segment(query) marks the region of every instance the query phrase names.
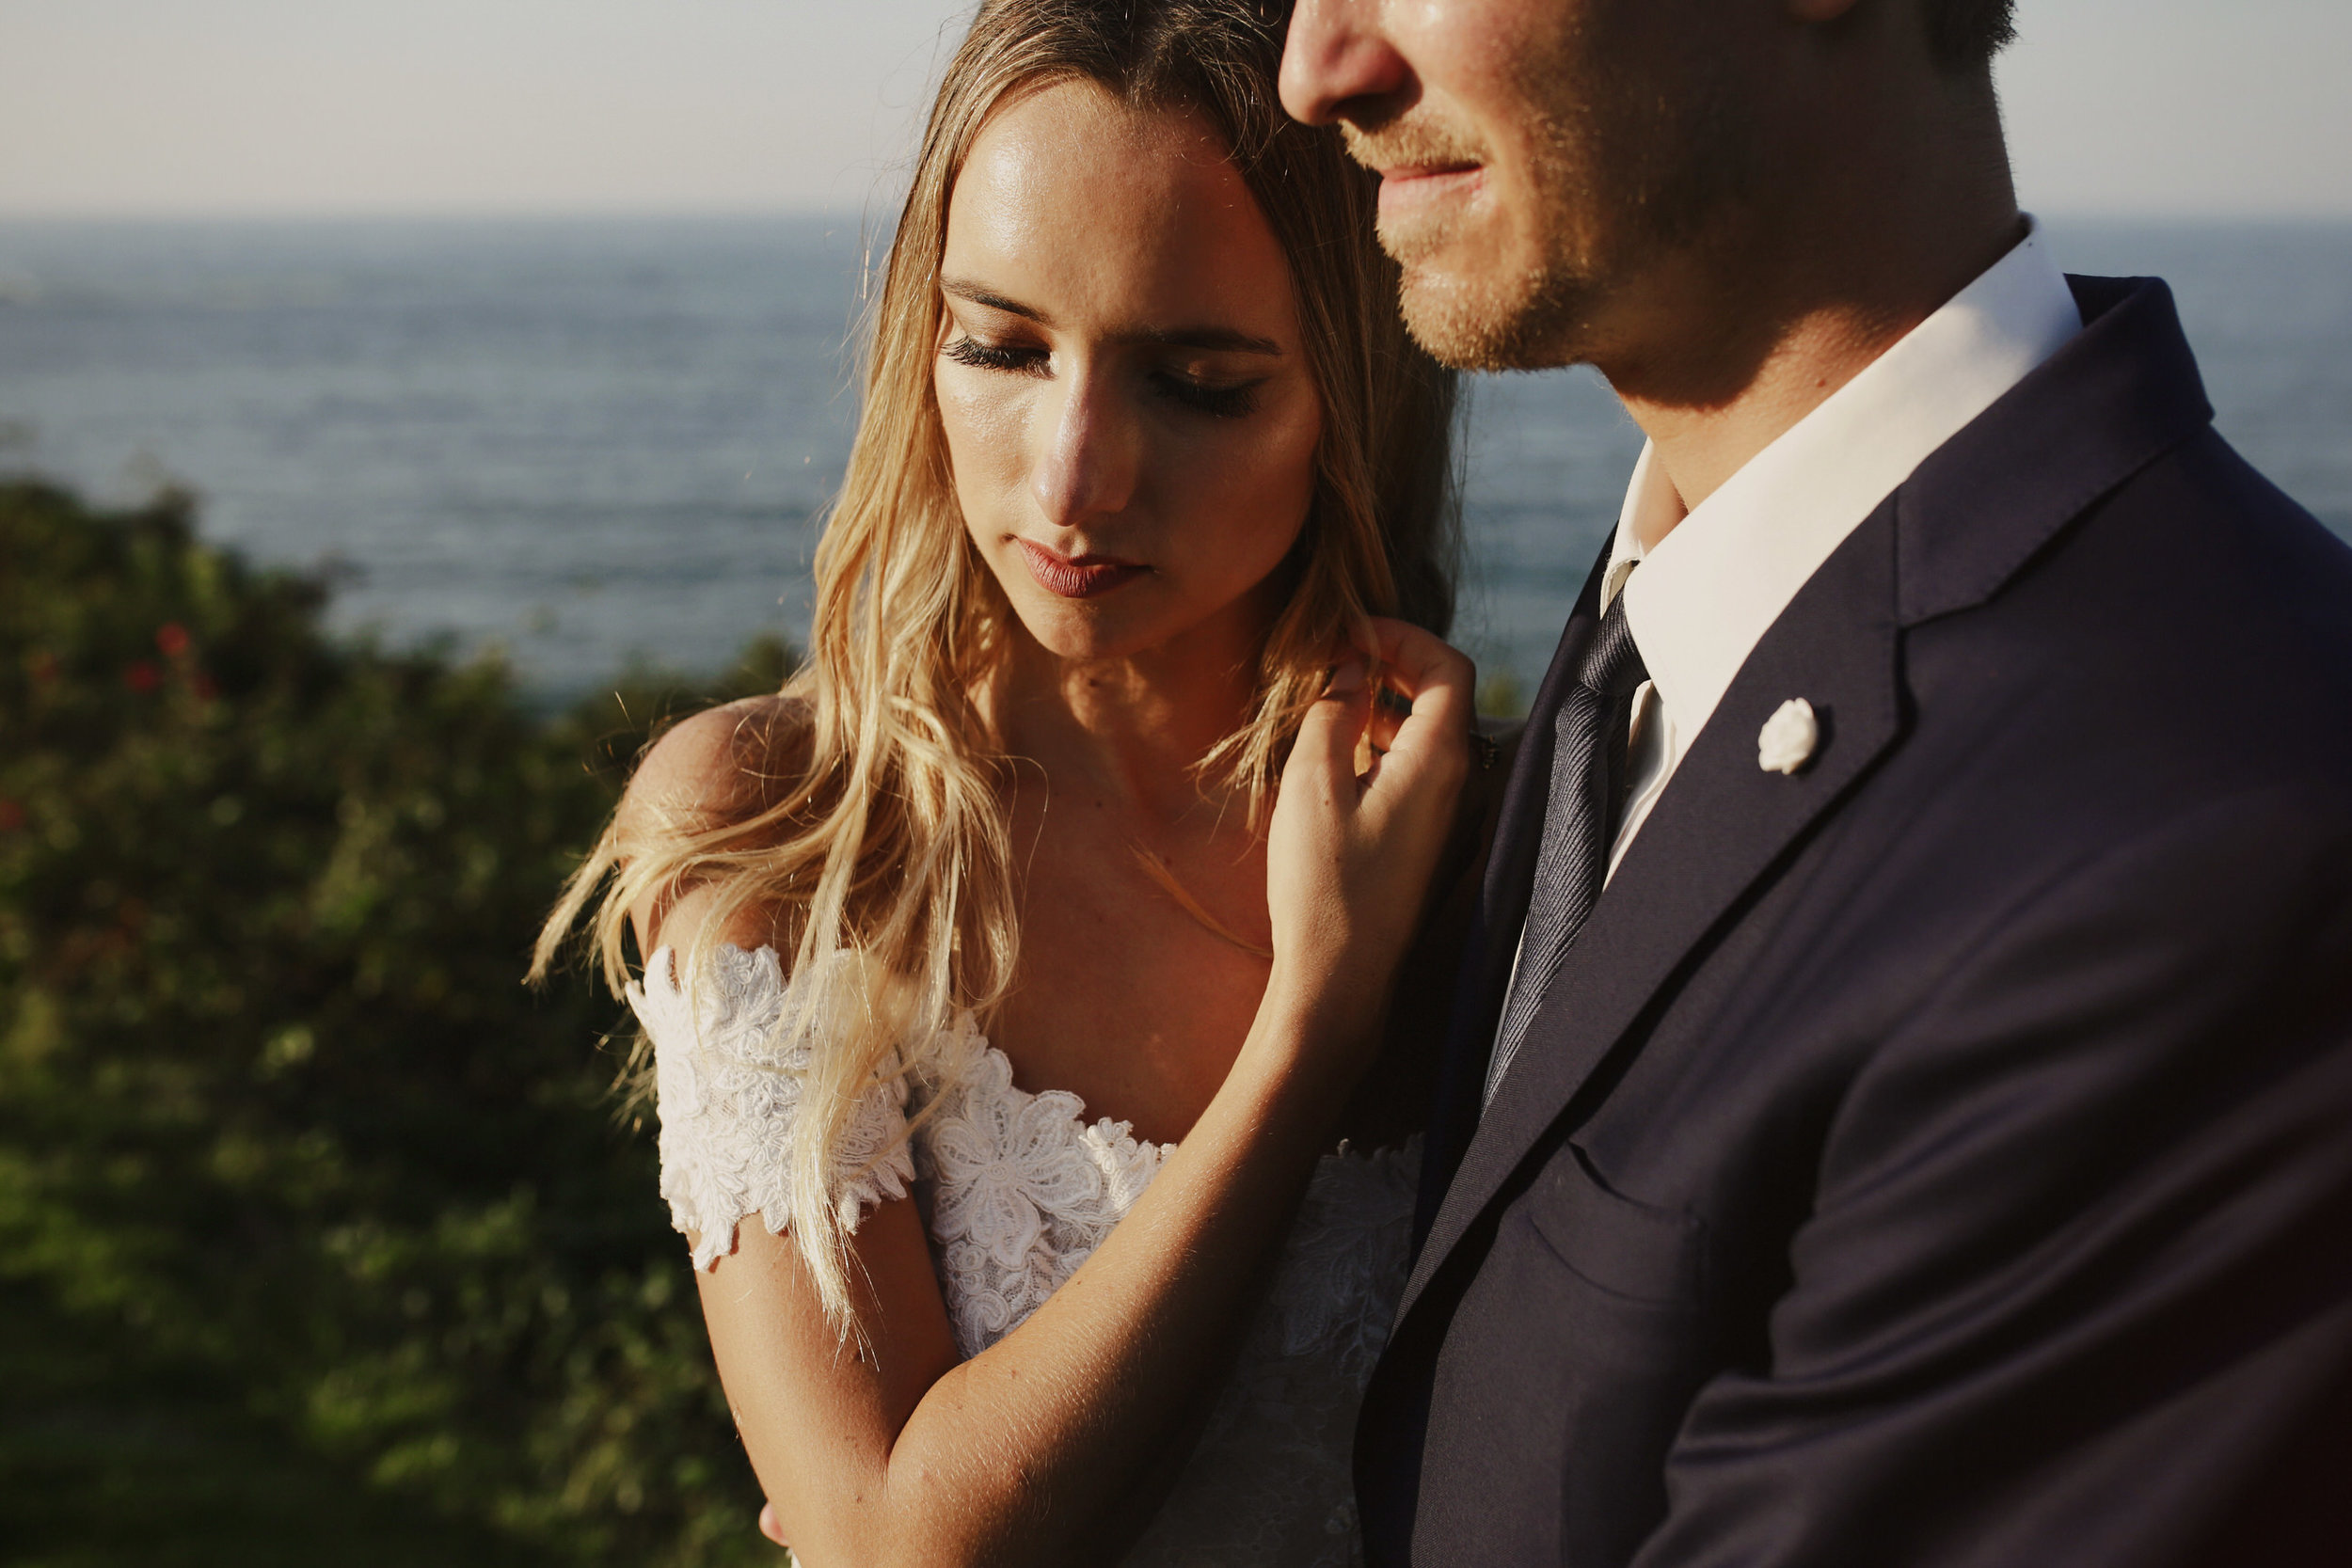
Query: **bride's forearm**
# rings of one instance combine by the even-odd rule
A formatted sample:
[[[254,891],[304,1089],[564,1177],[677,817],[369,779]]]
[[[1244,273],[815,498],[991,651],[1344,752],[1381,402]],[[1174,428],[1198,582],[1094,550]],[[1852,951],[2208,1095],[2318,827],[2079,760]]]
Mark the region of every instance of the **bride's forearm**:
[[[1005,1340],[946,1372],[926,1392],[890,1447],[885,1493],[895,1538],[923,1561],[1030,1563],[1100,1557],[1110,1508],[1132,1494],[1185,1417],[1216,1384],[1344,1099],[1356,1049],[1317,1037],[1320,1032],[1366,1026],[1308,998],[1287,1000],[1273,990],[1222,1089],[1121,1222],[1080,1269]]]
[[[1354,762],[1371,723],[1373,692],[1362,656],[1343,657],[1327,695],[1307,711],[1286,764],[1268,834],[1268,895],[1277,962],[1247,1042],[1217,1094],[1129,1212],[1085,1264],[1014,1331],[981,1355],[956,1364],[951,1347],[877,1363],[862,1385],[840,1377],[820,1397],[863,1400],[859,1439],[828,1443],[774,1424],[744,1432],[781,1515],[780,1483],[824,1540],[803,1552],[811,1564],[1101,1562],[1106,1543],[1129,1533],[1112,1514],[1219,1381],[1248,1308],[1370,1051],[1387,988],[1409,940],[1467,769],[1472,669],[1456,652],[1402,622],[1371,622],[1383,685],[1411,705],[1375,768],[1359,777]],[[946,1338],[935,1290],[898,1295],[929,1306],[914,1338]],[[893,1266],[914,1270],[926,1261],[902,1212]],[[796,1452],[814,1473],[795,1474],[760,1456]],[[773,1346],[741,1338],[737,1357],[774,1356]],[[791,1375],[811,1384],[805,1359]]]

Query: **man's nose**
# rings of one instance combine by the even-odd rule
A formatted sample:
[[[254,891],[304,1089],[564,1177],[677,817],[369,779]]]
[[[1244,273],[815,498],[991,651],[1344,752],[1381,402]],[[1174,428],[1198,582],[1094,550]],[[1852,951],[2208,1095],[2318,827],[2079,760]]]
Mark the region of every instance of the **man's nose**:
[[[1343,118],[1364,118],[1349,113],[1349,104],[1392,98],[1406,83],[1408,69],[1401,55],[1388,43],[1380,28],[1381,0],[1298,0],[1291,20],[1279,71],[1279,93],[1284,107],[1294,118],[1311,124],[1326,124]]]
[[[1142,465],[1142,434],[1135,416],[1110,376],[1087,370],[1064,376],[1057,388],[1061,395],[1058,409],[1048,404],[1044,444],[1032,471],[1031,490],[1047,522],[1069,529],[1124,511],[1133,500]]]

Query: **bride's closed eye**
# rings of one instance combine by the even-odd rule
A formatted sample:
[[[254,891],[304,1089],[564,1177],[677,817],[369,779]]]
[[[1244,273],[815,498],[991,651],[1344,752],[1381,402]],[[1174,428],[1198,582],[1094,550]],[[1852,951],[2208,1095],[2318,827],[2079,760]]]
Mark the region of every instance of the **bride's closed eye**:
[[[1258,389],[1264,384],[1263,379],[1223,385],[1204,381],[1178,372],[1161,371],[1152,373],[1153,385],[1166,396],[1183,405],[1216,418],[1240,419],[1256,410]]]
[[[1048,374],[1050,356],[1045,349],[985,343],[966,334],[947,342],[941,351],[951,361],[974,368],[1039,376]]]
[[[1255,411],[1264,378],[1222,384],[1179,370],[1161,369],[1151,372],[1148,380],[1156,393],[1187,409],[1221,419],[1240,419]],[[1041,347],[990,343],[964,333],[945,343],[940,352],[952,362],[973,368],[1041,378],[1051,374],[1051,354]]]

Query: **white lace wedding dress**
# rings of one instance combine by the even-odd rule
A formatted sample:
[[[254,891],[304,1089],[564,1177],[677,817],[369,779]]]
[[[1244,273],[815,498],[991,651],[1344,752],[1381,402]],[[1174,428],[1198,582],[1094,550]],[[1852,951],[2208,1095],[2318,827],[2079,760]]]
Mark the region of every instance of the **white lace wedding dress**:
[[[1360,1561],[1349,1460],[1357,1409],[1405,1277],[1418,1152],[1410,1147],[1364,1157],[1343,1151],[1321,1161],[1238,1364],[1170,1497],[1123,1563],[1159,1568],[1333,1568]],[[1173,1147],[1136,1140],[1126,1123],[1088,1119],[1075,1094],[1016,1088],[1009,1059],[983,1039],[966,1015],[944,1037],[901,1053],[915,1068],[890,1084],[877,1083],[856,1108],[829,1197],[850,1214],[929,1183],[932,1257],[958,1346],[975,1356],[1011,1331],[1074,1271],[1133,1206]],[[774,951],[719,947],[691,1001],[679,989],[670,949],[658,951],[630,1000],[656,1050],[662,1191],[678,1229],[699,1236],[693,1262],[703,1268],[734,1249],[738,1222],[756,1213],[775,1231],[787,1223],[788,1162],[803,1062],[777,1050],[778,1023],[795,998]],[[928,1108],[908,1139],[909,1116]]]

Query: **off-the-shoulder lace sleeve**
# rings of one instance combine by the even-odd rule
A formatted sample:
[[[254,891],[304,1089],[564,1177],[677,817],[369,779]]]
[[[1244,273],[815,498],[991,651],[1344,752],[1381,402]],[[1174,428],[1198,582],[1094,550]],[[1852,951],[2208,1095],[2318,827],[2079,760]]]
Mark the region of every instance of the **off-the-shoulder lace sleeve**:
[[[782,1233],[791,1217],[790,1152],[810,1048],[780,1049],[786,1015],[800,990],[789,983],[772,948],[750,952],[723,944],[687,991],[679,984],[676,958],[667,946],[652,955],[642,986],[630,986],[628,996],[655,1049],[661,1192],[678,1230],[694,1238],[693,1263],[706,1270],[735,1250],[739,1222],[758,1213],[771,1233]],[[850,1229],[873,1204],[906,1196],[914,1171],[905,1134],[908,1090],[901,1074],[878,1081],[859,1101],[834,1163],[827,1196]]]

